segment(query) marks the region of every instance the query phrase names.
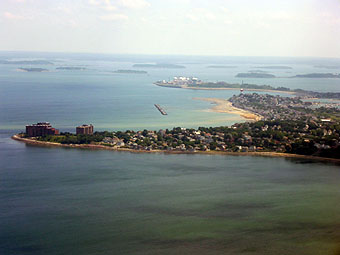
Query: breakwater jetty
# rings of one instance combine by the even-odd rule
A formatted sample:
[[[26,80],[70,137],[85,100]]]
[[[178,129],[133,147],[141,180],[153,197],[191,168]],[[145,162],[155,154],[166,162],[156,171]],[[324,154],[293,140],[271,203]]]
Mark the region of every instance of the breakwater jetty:
[[[163,108],[159,105],[158,104],[154,104],[155,107],[159,110],[162,115],[167,115],[167,114]]]

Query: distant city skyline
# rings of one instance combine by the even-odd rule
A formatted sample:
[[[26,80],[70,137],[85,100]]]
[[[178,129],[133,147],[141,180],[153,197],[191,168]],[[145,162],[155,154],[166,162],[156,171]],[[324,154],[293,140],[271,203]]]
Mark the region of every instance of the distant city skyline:
[[[284,0],[271,1],[267,0],[213,0],[209,1],[197,0],[80,0],[69,1],[63,0],[58,1],[50,0],[2,0],[0,7],[0,51],[35,51],[134,54],[195,55],[251,56],[271,56],[332,57],[340,58],[340,0],[335,0]]]

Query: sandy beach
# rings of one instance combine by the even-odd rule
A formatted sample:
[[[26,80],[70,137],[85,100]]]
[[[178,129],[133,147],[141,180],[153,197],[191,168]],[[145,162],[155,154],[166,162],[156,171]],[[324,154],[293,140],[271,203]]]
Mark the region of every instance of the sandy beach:
[[[225,99],[215,98],[193,98],[194,100],[198,100],[210,102],[215,105],[217,105],[213,107],[212,106],[211,111],[220,113],[224,113],[235,114],[240,116],[248,120],[250,120],[257,121],[262,119],[262,116],[253,113],[236,107],[232,106],[232,103]]]
[[[103,150],[107,150],[124,152],[137,153],[152,153],[175,154],[196,154],[217,155],[240,156],[245,156],[268,157],[279,157],[301,159],[317,161],[340,164],[340,159],[332,158],[327,158],[312,156],[285,153],[269,152],[236,152],[214,151],[196,151],[192,152],[186,151],[178,151],[156,150],[137,150],[126,148],[121,148],[111,147],[103,145],[91,144],[64,144],[33,140],[28,138],[23,138],[19,135],[15,135],[10,138],[33,146],[50,147],[75,148],[78,149]]]

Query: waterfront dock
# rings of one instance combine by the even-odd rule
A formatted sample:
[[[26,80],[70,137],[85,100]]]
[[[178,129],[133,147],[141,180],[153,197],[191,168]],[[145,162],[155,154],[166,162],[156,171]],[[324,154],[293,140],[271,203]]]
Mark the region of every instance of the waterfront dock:
[[[167,114],[163,108],[159,105],[158,104],[154,104],[155,107],[159,110],[162,115],[167,115]]]

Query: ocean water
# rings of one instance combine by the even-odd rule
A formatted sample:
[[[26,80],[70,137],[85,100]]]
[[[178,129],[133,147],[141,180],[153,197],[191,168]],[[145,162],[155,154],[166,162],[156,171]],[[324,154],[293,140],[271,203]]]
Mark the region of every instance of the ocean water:
[[[27,124],[39,121],[48,121],[63,131],[74,131],[75,126],[85,123],[92,123],[97,130],[150,129],[171,128],[177,126],[189,127],[230,125],[244,120],[236,115],[207,112],[211,107],[211,103],[193,100],[194,97],[209,97],[228,98],[240,91],[203,91],[168,88],[159,87],[153,84],[156,80],[170,79],[174,76],[195,76],[206,81],[244,82],[310,90],[340,92],[340,79],[304,79],[300,78],[250,79],[244,79],[234,78],[237,73],[252,70],[258,70],[257,66],[280,65],[289,66],[293,69],[261,69],[281,77],[290,77],[297,74],[316,72],[339,72],[340,68],[336,70],[314,68],[320,64],[335,65],[334,60],[314,59],[283,59],[241,58],[226,58],[223,63],[222,58],[203,57],[199,58],[191,57],[166,57],[134,56],[120,56],[84,55],[46,54],[2,53],[0,58],[9,60],[28,59],[48,59],[55,65],[8,65],[0,64],[0,129],[21,129]],[[119,69],[133,69],[133,63],[149,62],[159,62],[178,63],[185,66],[185,69],[145,69],[149,74],[116,74],[112,72]],[[50,71],[39,73],[17,71],[21,67],[40,67]],[[82,71],[55,70],[60,66],[80,66],[88,69]],[[222,69],[206,68],[215,63],[234,66],[238,68]],[[162,116],[153,105],[158,103],[168,112],[169,116]]]
[[[10,139],[11,135],[23,130],[25,124],[41,121],[49,121],[62,131],[74,131],[75,125],[92,122],[97,130],[156,129],[178,126],[189,127],[227,125],[243,120],[238,116],[208,112],[211,104],[191,99],[195,97],[211,97],[228,98],[239,91],[201,91],[161,88],[151,84],[157,80],[180,75],[193,75],[205,80],[239,81],[235,76],[238,72],[252,70],[261,65],[287,65],[294,68],[289,70],[267,70],[278,76],[315,72],[340,72],[336,70],[320,69],[313,66],[338,64],[339,60],[313,59],[190,57],[85,55],[77,54],[8,53],[2,52],[0,59],[50,59],[55,65],[39,66],[51,70],[45,73],[17,72],[18,66],[0,64],[0,254],[8,255],[37,254],[307,254],[340,254],[340,189],[340,167],[336,165],[300,160],[277,158],[200,155],[174,155],[82,150],[59,148],[44,148],[26,145]],[[340,91],[338,79],[304,79],[278,78],[274,79],[247,79],[248,83],[264,84],[322,91]],[[131,69],[133,63],[177,63],[185,65],[186,69],[148,69],[148,75],[132,75],[115,74],[110,72],[119,69]],[[89,69],[85,71],[55,71],[56,66],[84,66]],[[236,65],[235,69],[206,69],[209,64],[223,64]],[[170,115],[164,117],[154,108],[153,103],[161,104]]]

